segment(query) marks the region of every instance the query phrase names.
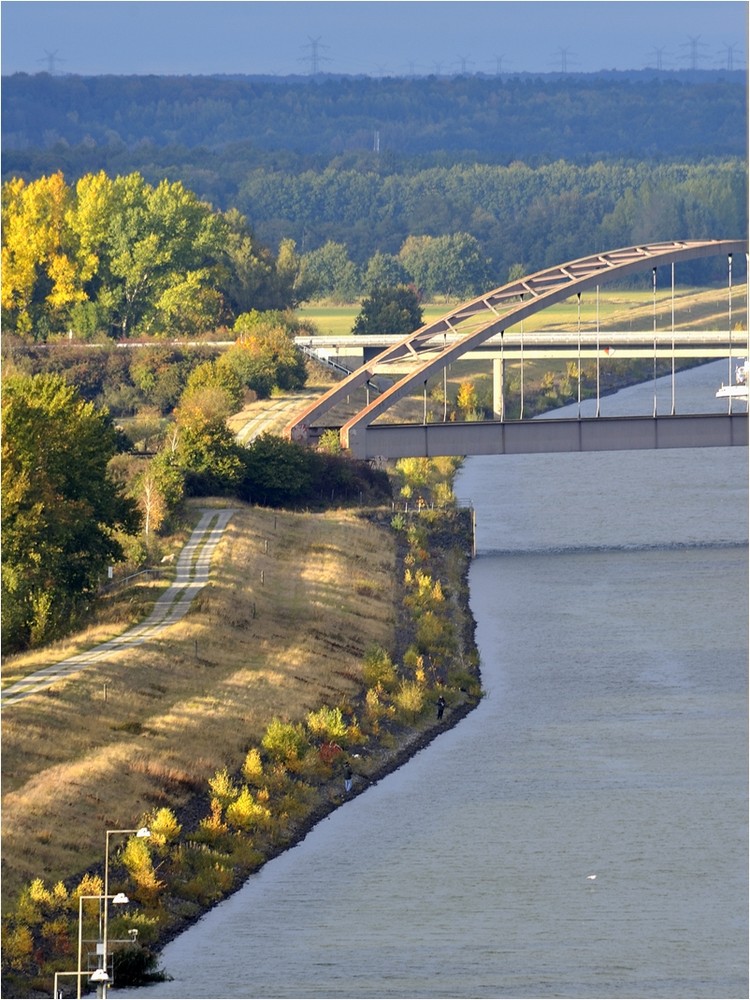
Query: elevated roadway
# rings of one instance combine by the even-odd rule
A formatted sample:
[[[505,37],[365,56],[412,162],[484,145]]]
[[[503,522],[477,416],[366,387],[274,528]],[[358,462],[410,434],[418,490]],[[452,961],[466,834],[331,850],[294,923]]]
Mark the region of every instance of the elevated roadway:
[[[748,347],[747,331],[687,330],[676,329],[674,333],[662,330],[616,331],[547,331],[526,333],[514,331],[497,334],[470,348],[461,355],[461,360],[536,360],[613,358],[628,359],[649,357],[668,358],[704,358],[745,357]],[[324,360],[353,359],[361,358],[361,364],[368,366],[374,375],[397,375],[409,372],[414,362],[402,356],[389,357],[387,349],[402,342],[403,337],[386,335],[296,337],[295,344]],[[423,343],[419,359],[437,358],[445,348],[459,344],[466,336],[458,333],[441,333]]]

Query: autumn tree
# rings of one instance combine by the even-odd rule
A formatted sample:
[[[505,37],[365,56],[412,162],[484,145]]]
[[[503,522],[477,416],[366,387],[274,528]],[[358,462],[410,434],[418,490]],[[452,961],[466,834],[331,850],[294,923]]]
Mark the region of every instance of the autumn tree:
[[[134,333],[194,335],[232,321],[240,311],[286,307],[295,301],[302,264],[291,241],[285,241],[277,259],[255,239],[244,217],[235,210],[219,214],[178,181],[149,185],[138,172],[110,179],[102,172],[82,176],[73,189],[67,185],[61,171],[28,183],[16,177],[3,185],[2,306],[5,327],[40,340],[75,327],[75,334],[90,337],[100,331],[125,337]]]
[[[234,327],[237,338],[235,345],[221,357],[219,364],[233,369],[246,387],[250,388],[261,398],[267,397],[274,388],[289,390],[304,388],[307,376],[304,356],[294,342],[294,336],[304,332],[305,328],[289,314],[276,311],[265,313],[253,311],[239,316]]]
[[[466,418],[471,414],[476,412],[478,407],[478,395],[475,387],[473,383],[469,381],[462,381],[458,388],[456,402],[458,409],[463,413]]]
[[[74,254],[74,238],[67,221],[72,204],[72,195],[61,172],[28,184],[21,179],[14,179],[3,186],[2,229],[3,234],[2,257],[2,297],[3,323],[22,333],[31,333],[36,327],[45,333],[63,318],[67,307],[86,298]]]

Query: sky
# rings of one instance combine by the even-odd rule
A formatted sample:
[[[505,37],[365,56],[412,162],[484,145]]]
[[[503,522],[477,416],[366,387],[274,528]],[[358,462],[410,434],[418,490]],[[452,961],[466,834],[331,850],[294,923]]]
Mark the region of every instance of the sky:
[[[318,2],[311,0],[111,0],[1,0],[0,5],[1,74],[44,72],[89,75],[310,74],[314,71],[375,76],[454,75],[459,73],[590,72],[605,69],[684,69],[745,68],[747,63],[749,3],[744,0],[585,0],[581,2],[520,0],[395,0]]]

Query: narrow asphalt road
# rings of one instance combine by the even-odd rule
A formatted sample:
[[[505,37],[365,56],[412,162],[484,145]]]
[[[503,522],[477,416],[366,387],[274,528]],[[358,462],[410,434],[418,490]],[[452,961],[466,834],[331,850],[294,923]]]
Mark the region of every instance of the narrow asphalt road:
[[[66,679],[72,674],[149,640],[186,615],[194,596],[208,583],[211,558],[234,511],[227,510],[202,510],[199,522],[178,557],[174,581],[161,596],[146,619],[115,638],[61,661],[39,669],[2,691],[0,702],[3,709],[47,688],[59,680]]]

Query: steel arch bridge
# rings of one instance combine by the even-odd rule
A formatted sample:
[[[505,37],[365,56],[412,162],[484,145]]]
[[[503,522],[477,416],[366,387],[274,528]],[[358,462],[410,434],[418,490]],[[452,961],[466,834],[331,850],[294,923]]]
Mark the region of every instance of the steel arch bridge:
[[[354,390],[369,383],[376,371],[386,373],[389,368],[402,376],[340,428],[341,445],[361,457],[368,456],[364,441],[368,427],[387,409],[461,356],[530,316],[574,295],[633,274],[696,259],[722,255],[747,254],[747,240],[711,240],[658,242],[598,253],[549,268],[510,282],[463,304],[444,316],[427,324],[386,349],[349,375],[301,412],[285,429],[286,436],[301,443],[310,441],[310,426]],[[460,325],[473,319],[472,330],[456,340]]]

